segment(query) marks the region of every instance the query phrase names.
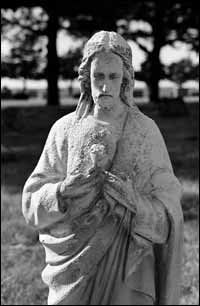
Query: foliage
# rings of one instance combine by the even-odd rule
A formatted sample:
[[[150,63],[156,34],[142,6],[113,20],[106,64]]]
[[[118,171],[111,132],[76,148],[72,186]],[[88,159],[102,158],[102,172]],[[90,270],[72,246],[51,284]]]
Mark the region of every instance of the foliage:
[[[45,46],[46,44],[45,29],[47,21],[47,17],[45,13],[42,9],[38,8],[21,8],[14,10],[1,10],[2,24],[2,38],[9,41],[11,43],[11,47],[9,51],[9,55],[3,57],[2,64],[3,71],[3,76],[13,77],[14,78],[23,77],[24,79],[31,78],[43,78],[44,76],[46,64],[46,53]]]
[[[57,98],[57,55],[55,49],[56,32],[60,29],[65,29],[67,33],[76,37],[81,37],[85,40],[95,32],[101,30],[113,30],[118,32],[127,39],[135,41],[140,48],[146,55],[146,62],[143,68],[145,69],[142,75],[146,77],[146,81],[150,88],[151,100],[155,103],[159,102],[158,87],[158,83],[162,76],[162,67],[160,61],[160,51],[162,47],[168,44],[175,46],[176,41],[181,41],[186,43],[194,50],[198,52],[199,40],[199,33],[198,28],[199,24],[198,9],[197,1],[193,0],[180,1],[180,0],[173,1],[169,0],[164,1],[142,1],[122,0],[118,1],[118,5],[112,0],[110,1],[104,0],[97,2],[89,0],[85,1],[75,0],[69,4],[68,2],[50,3],[44,6],[45,13],[40,13],[41,20],[33,18],[33,1],[28,4],[29,8],[23,8],[21,14],[18,8],[17,14],[12,15],[9,9],[11,19],[6,15],[4,11],[2,21],[3,29],[17,24],[22,29],[34,30],[30,33],[37,32],[38,38],[41,35],[47,35],[50,42],[48,52],[49,56],[47,73],[49,86],[49,91],[48,98],[53,100]],[[52,26],[48,31],[44,31],[48,21],[49,26],[53,20]],[[16,5],[8,3],[8,7],[16,7],[20,2],[18,0]],[[141,27],[135,21],[141,22],[145,23],[146,27]],[[25,39],[22,44],[22,50],[24,47]],[[16,50],[13,55],[16,56]],[[5,1],[3,6],[6,7]],[[5,36],[6,30],[3,31]],[[73,69],[67,71],[73,71]]]
[[[81,60],[82,54],[82,48],[77,48],[75,49],[69,50],[66,54],[61,57],[60,57],[59,61],[60,71],[60,75],[61,75],[63,79],[68,79],[72,80],[78,77],[78,68]]]
[[[195,79],[198,80],[199,76],[199,67],[198,65],[194,65],[190,59],[184,59],[176,63],[172,63],[170,66],[166,67],[166,76],[170,79],[171,79],[177,83],[180,84],[186,81],[191,79]]]
[[[163,2],[157,1],[143,1],[138,3],[134,6],[129,18],[126,22],[121,31],[125,37],[134,40],[146,55],[146,60],[143,64],[142,70],[140,74],[140,80],[142,75],[144,80],[149,84],[151,100],[155,102],[159,101],[158,86],[158,82],[163,76],[163,68],[160,61],[160,52],[161,48],[167,45],[171,45],[175,47],[177,40],[187,43],[191,49],[198,50],[198,41],[199,37],[198,24],[198,17],[196,13],[197,7],[195,1],[167,1]],[[143,29],[137,29],[137,27],[131,26],[132,19],[137,20],[142,20],[147,23],[147,27]]]
[[[97,4],[93,7],[90,1],[84,1],[84,7],[80,6],[79,11],[76,17],[69,14],[66,16],[62,13],[63,19],[67,18],[68,24],[66,27],[67,32],[78,37],[84,36],[89,37],[95,32],[101,30],[103,24],[105,30],[113,30],[118,32],[127,39],[134,41],[146,55],[146,60],[142,68],[144,69],[139,75],[140,78],[146,81],[150,88],[151,100],[156,103],[159,99],[158,88],[158,81],[162,78],[163,74],[162,66],[160,60],[160,51],[163,46],[168,45],[175,46],[177,40],[187,43],[192,49],[198,52],[199,36],[198,26],[197,3],[194,1],[139,1],[125,0],[116,5],[111,1],[106,1],[103,6],[101,1],[96,10]],[[112,20],[108,13],[112,11]],[[140,26],[141,20],[145,26]],[[114,4],[115,10],[111,10]]]

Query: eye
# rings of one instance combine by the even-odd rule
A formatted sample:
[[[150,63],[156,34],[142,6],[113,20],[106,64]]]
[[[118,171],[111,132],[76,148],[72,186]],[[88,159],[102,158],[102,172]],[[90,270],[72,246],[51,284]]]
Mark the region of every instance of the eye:
[[[93,79],[99,80],[103,80],[104,78],[104,74],[102,73],[95,73],[93,77],[95,78]]]
[[[113,73],[114,74],[110,74],[110,79],[112,80],[119,79],[121,77],[117,74]]]

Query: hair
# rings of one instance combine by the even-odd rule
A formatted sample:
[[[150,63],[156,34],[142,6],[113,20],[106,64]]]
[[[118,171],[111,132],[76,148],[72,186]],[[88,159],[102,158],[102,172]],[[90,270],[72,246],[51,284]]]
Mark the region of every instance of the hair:
[[[89,41],[86,45],[85,52],[78,70],[79,77],[77,78],[80,82],[80,93],[81,91],[79,102],[77,106],[76,113],[78,118],[84,118],[89,113],[92,108],[94,104],[93,99],[91,93],[91,86],[90,73],[91,63],[94,58],[98,54],[102,52],[111,52],[119,56],[123,63],[123,75],[120,93],[120,97],[123,103],[130,107],[133,105],[133,99],[134,77],[134,73],[131,60],[132,56],[131,50],[129,46],[126,42],[126,46],[116,45],[109,45],[109,48],[105,48],[103,44],[91,42],[94,36],[103,33],[114,33],[118,37],[124,41],[126,41],[118,34],[113,32],[108,32],[102,31],[95,34]]]

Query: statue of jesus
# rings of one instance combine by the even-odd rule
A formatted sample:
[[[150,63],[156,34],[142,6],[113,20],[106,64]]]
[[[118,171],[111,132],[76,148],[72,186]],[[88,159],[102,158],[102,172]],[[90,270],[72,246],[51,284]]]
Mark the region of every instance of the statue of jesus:
[[[49,288],[48,305],[173,305],[178,304],[180,288],[180,278],[183,237],[183,217],[180,203],[181,186],[174,174],[164,140],[155,122],[140,111],[134,102],[133,94],[134,84],[134,72],[132,64],[132,54],[129,44],[116,32],[100,31],[92,36],[86,44],[82,61],[79,70],[79,77],[81,93],[76,111],[59,119],[52,127],[37,165],[24,186],[22,202],[22,209],[26,221],[38,229],[40,240],[45,250],[46,266],[42,273],[42,279]]]

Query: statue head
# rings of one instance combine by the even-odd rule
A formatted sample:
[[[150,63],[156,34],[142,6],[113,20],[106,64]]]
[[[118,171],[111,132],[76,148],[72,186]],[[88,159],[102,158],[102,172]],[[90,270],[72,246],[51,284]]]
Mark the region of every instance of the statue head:
[[[76,112],[79,118],[86,116],[91,109],[94,103],[101,103],[99,96],[108,100],[106,102],[109,106],[109,95],[113,96],[113,98],[119,97],[122,102],[128,106],[133,106],[134,73],[132,63],[132,52],[130,47],[126,41],[118,34],[114,32],[100,31],[93,35],[88,41],[85,46],[82,61],[79,68],[79,77],[81,94],[80,97]],[[109,72],[109,68],[110,66],[111,80],[111,84],[110,88],[102,88],[102,92],[98,91],[98,85],[95,89],[94,75],[96,67],[99,74],[99,78],[101,78],[101,71],[99,71],[99,67]],[[112,74],[115,79],[112,83]],[[105,94],[105,97],[101,96]]]

